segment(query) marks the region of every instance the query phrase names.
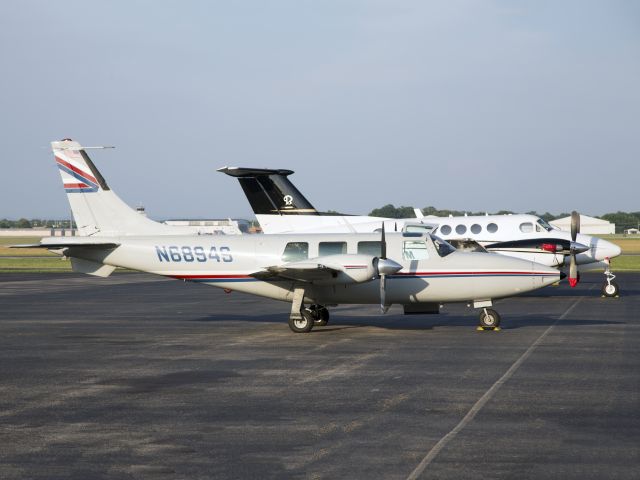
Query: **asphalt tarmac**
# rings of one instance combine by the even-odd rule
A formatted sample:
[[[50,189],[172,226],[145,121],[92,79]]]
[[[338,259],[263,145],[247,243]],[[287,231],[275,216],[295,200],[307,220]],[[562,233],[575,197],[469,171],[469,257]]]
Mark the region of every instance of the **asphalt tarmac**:
[[[122,273],[103,279],[72,274],[0,275],[0,479],[110,478],[157,479],[313,478],[324,479],[625,479],[640,478],[640,274],[619,274],[622,297],[608,300],[600,296],[601,275],[587,273],[577,288],[549,287],[534,294],[497,302],[504,328],[499,332],[476,332],[477,312],[460,305],[446,306],[441,315],[404,317],[396,306],[384,317],[375,305],[332,308],[330,324],[306,334],[292,334],[287,325],[288,304],[142,274]]]

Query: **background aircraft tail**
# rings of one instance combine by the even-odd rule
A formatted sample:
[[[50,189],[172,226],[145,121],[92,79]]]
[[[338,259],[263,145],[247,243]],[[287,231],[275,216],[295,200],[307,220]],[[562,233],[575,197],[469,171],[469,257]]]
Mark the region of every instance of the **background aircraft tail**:
[[[69,139],[56,141],[51,144],[78,231],[80,236],[104,236],[166,234],[172,233],[172,227],[151,220],[132,209],[117,196],[108,186],[106,182],[80,144]]]
[[[294,171],[279,169],[267,169],[232,167],[222,167],[219,171],[237,178],[253,210],[256,215],[321,215],[292,183],[287,177]]]

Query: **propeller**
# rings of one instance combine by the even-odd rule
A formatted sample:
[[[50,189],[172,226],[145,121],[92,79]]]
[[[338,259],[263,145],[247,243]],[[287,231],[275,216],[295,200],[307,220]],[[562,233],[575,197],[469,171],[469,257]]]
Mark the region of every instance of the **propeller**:
[[[576,243],[577,235],[580,230],[580,216],[577,211],[572,211],[571,216],[571,234],[570,257],[569,279],[569,283],[572,288],[576,286],[578,282],[578,271],[576,258],[576,254],[583,250],[580,245]]]
[[[389,305],[386,304],[386,276],[395,273],[403,267],[396,262],[387,258],[387,249],[385,233],[385,227],[383,221],[381,232],[381,256],[374,259],[374,265],[377,275],[380,280],[380,299],[381,313],[385,314],[389,310]]]

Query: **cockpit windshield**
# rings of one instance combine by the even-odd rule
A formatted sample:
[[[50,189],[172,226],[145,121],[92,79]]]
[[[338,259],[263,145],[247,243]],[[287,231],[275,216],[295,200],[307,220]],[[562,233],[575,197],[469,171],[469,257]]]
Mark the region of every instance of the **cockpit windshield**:
[[[438,253],[441,257],[445,257],[456,250],[453,246],[444,240],[434,234],[430,234],[430,236]]]
[[[547,222],[543,219],[539,218],[537,222],[537,224],[547,231],[549,231],[553,230],[553,227]]]

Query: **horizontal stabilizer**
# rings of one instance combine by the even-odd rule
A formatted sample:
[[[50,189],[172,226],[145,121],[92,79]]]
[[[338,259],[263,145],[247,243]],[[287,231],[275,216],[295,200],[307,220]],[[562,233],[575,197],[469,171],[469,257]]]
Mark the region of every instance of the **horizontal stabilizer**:
[[[71,237],[67,238],[63,237],[44,237],[39,244],[25,244],[11,245],[10,248],[38,248],[57,249],[73,247],[94,247],[102,249],[112,249],[118,247],[120,243],[108,240],[103,237],[99,238],[85,237]]]
[[[286,176],[290,175],[294,173],[294,171],[286,169],[269,169],[257,168],[235,167],[230,167],[226,166],[218,169],[217,171],[224,173],[230,176],[239,177],[253,177],[257,176],[280,175]]]

